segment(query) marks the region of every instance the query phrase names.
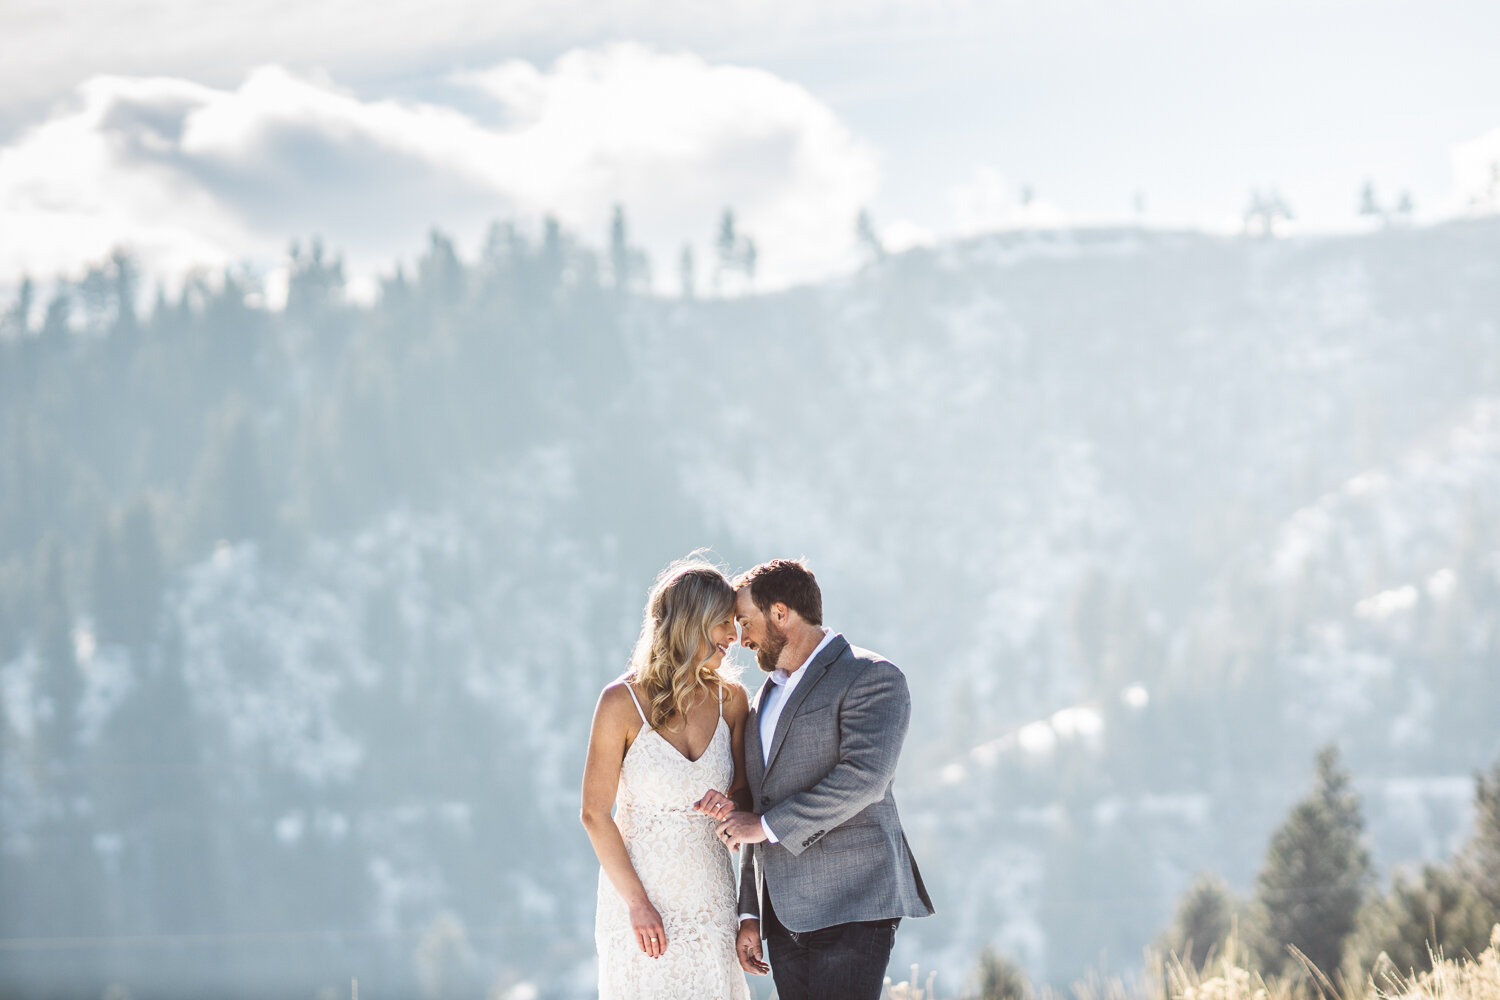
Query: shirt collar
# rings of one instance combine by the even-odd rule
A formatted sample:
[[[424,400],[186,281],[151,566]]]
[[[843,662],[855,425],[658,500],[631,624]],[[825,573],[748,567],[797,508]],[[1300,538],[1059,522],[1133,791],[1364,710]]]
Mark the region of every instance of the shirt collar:
[[[789,672],[783,669],[779,668],[772,672],[769,679],[775,684],[783,686],[800,677],[803,669],[816,658],[819,653],[830,643],[834,635],[832,629],[826,626],[822,629],[825,636],[799,667],[797,671]]]

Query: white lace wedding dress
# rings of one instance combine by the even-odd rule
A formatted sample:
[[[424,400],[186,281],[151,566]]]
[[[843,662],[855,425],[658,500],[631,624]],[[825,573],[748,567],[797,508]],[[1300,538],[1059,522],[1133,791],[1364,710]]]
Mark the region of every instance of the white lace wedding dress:
[[[595,934],[599,956],[599,1000],[750,1000],[749,988],[735,955],[737,893],[731,854],[715,836],[715,821],[691,807],[710,787],[726,793],[734,775],[729,726],[723,716],[721,691],[720,718],[708,748],[692,762],[646,723],[625,754],[617,793],[615,818],[633,865],[664,924],[668,944],[660,958],[651,959],[638,947],[626,904],[600,869]]]

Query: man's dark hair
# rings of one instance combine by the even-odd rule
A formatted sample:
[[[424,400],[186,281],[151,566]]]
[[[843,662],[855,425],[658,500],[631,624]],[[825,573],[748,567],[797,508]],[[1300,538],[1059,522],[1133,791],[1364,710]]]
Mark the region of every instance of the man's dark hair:
[[[822,626],[822,607],[821,592],[814,575],[800,559],[777,559],[759,565],[740,575],[734,582],[736,590],[748,587],[752,602],[764,615],[776,603],[783,603],[810,625]]]

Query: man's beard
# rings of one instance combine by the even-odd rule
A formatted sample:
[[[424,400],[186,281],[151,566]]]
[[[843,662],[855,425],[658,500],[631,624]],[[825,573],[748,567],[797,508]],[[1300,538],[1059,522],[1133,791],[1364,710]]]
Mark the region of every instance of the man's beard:
[[[768,674],[776,670],[779,658],[788,641],[786,633],[768,619],[765,624],[766,628],[766,640],[756,648],[757,663],[760,669]]]

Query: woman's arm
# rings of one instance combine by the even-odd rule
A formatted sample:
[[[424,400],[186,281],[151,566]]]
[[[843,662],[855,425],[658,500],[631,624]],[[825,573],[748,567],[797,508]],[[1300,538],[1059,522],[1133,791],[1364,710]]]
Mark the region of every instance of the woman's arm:
[[[723,714],[730,727],[733,774],[726,794],[710,787],[691,807],[702,813],[719,822],[737,810],[749,812],[752,807],[752,797],[745,768],[745,735],[749,712],[749,699],[743,687],[736,683],[725,683]]]
[[[632,723],[637,716],[623,683],[617,683],[605,688],[596,707],[590,737],[583,779],[581,818],[602,868],[617,892],[627,904],[638,946],[650,957],[659,957],[667,943],[662,919],[652,904],[626,850],[623,838],[611,813],[618,787],[624,756],[632,739]]]
[[[736,809],[748,811],[752,809],[751,797],[745,765],[745,729],[749,712],[748,695],[744,687],[737,683],[728,685],[725,709],[731,728],[731,739],[733,763],[733,777],[727,794]]]

